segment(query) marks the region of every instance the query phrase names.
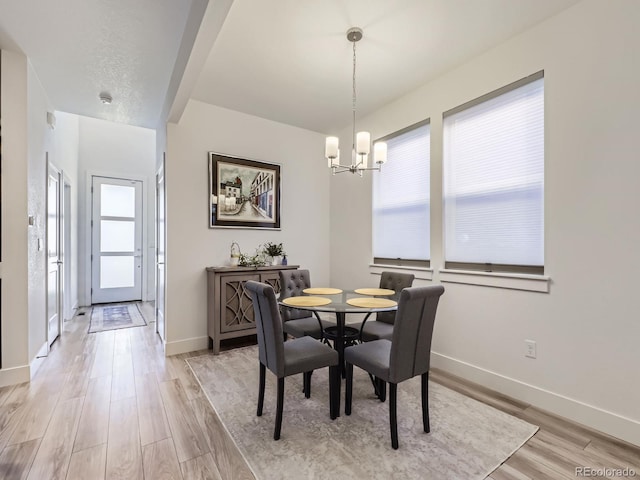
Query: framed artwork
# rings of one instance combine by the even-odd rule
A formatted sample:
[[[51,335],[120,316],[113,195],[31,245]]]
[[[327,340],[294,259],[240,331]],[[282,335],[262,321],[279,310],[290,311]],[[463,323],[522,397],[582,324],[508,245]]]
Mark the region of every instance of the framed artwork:
[[[280,229],[280,165],[268,163],[209,152],[209,228],[224,227],[272,229]]]

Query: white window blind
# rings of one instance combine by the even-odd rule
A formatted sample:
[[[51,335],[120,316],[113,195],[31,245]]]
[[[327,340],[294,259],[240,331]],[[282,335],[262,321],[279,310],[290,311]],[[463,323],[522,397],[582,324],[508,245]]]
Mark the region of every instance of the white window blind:
[[[385,140],[388,147],[388,159],[380,172],[375,172],[373,183],[373,256],[379,258],[414,260],[429,260],[430,248],[430,127],[428,123],[423,123]]]
[[[460,107],[451,113],[445,113],[444,126],[444,192],[445,260],[449,262],[535,266],[544,266],[544,81],[540,72],[533,81],[527,79],[500,90],[497,96],[489,93],[487,100],[476,102],[468,108]]]

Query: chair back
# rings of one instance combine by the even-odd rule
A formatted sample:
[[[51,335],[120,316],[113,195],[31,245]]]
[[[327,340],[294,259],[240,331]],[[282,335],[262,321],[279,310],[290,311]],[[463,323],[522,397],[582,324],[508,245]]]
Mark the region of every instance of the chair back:
[[[433,286],[405,288],[401,293],[393,333],[390,357],[390,364],[389,381],[393,383],[399,383],[415,376],[428,372],[430,365],[430,358],[432,337],[439,297],[444,293],[444,287],[440,285],[431,285]]]
[[[284,352],[282,323],[274,290],[271,286],[263,283],[252,281],[247,281],[244,286],[249,292],[253,303],[254,313],[259,349],[259,359],[262,364],[271,371],[279,378],[284,377]]]
[[[280,284],[280,300],[290,297],[303,295],[303,290],[311,286],[309,270],[304,269],[292,270],[279,270]],[[311,312],[287,307],[281,309],[282,320],[285,321],[296,319],[309,317]]]
[[[409,274],[383,271],[381,276],[379,288],[395,290],[395,295],[389,297],[385,297],[399,302],[401,291],[405,288],[411,287],[414,279],[414,274]],[[390,324],[394,323],[396,315],[396,311],[392,311],[388,312],[380,312],[376,314],[376,320]]]

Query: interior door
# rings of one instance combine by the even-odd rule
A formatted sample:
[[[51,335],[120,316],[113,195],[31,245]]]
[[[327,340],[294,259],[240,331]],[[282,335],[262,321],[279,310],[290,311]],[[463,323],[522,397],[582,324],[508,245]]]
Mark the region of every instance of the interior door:
[[[92,278],[91,299],[92,303],[104,303],[142,300],[142,181],[92,176],[92,252],[91,256]]]
[[[48,163],[47,202],[47,227],[46,231],[47,247],[47,298],[46,303],[47,325],[47,338],[49,347],[60,334],[61,306],[61,282],[62,268],[61,245],[61,189],[62,179],[61,172],[52,165]]]
[[[156,330],[163,341],[166,341],[165,324],[164,316],[165,310],[165,242],[166,238],[165,217],[166,208],[165,197],[165,187],[164,162],[156,176],[156,243],[157,247],[156,288]]]

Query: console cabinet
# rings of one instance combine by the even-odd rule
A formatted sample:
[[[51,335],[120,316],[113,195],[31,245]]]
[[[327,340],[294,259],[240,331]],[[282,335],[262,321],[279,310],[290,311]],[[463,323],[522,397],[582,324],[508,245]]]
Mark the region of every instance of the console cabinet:
[[[215,355],[219,353],[221,340],[251,335],[256,333],[252,300],[244,286],[246,281],[254,280],[271,285],[276,293],[280,293],[279,270],[297,269],[299,265],[278,266],[252,267],[207,267],[207,314],[209,345]]]

